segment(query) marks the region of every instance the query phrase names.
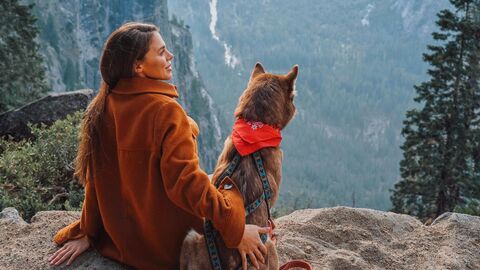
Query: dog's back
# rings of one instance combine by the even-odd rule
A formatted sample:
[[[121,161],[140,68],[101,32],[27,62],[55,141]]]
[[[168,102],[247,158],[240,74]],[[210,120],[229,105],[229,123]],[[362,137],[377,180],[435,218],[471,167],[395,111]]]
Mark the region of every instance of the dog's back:
[[[298,72],[298,66],[293,67],[291,71],[285,75],[267,74],[261,65],[257,63],[252,73],[248,86],[240,98],[235,113],[235,118],[264,123],[281,130],[288,124],[295,114],[295,107],[293,103],[293,98],[296,94],[295,87],[295,82]],[[279,147],[267,147],[259,150],[271,189],[271,198],[268,200],[269,204],[263,203],[253,212],[246,217],[246,223],[264,227],[268,226],[269,206],[273,207],[278,196],[281,179],[283,153]],[[262,195],[264,189],[252,155],[243,157],[231,177],[239,188],[242,194],[246,205],[254,201]],[[195,232],[191,231],[184,240],[181,256],[181,269],[212,269],[204,237]],[[236,151],[230,135],[225,142],[223,150],[219,157],[212,179],[212,183],[223,180],[219,178],[233,160]],[[228,249],[219,235],[215,240],[222,264],[227,269],[237,269],[241,264],[241,259],[237,249]],[[265,244],[269,253],[265,256],[266,264],[261,264],[261,269],[279,269],[278,257],[274,243],[269,238]]]

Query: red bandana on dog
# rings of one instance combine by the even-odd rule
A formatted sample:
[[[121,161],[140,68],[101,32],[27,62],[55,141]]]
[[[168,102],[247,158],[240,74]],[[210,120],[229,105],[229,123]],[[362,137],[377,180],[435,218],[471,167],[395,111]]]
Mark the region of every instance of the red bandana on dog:
[[[262,148],[269,147],[275,147],[279,146],[282,139],[279,129],[273,127],[262,122],[246,121],[242,119],[238,119],[233,126],[233,130],[231,136],[234,145],[237,150],[241,156],[245,156],[250,154]]]

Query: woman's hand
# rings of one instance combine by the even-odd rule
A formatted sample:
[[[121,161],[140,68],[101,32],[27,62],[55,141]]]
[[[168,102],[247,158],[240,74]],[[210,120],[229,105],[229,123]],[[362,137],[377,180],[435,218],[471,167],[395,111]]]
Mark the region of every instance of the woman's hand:
[[[85,235],[84,237],[66,242],[63,246],[52,255],[49,259],[49,263],[56,266],[61,264],[67,259],[69,259],[66,265],[70,265],[78,256],[89,248],[90,244],[87,237]]]
[[[259,265],[257,260],[259,260],[263,263],[265,263],[264,255],[268,254],[267,253],[267,248],[262,242],[260,238],[260,233],[269,233],[271,227],[261,227],[254,225],[246,224],[243,236],[241,241],[237,248],[239,250],[242,260],[242,269],[247,270],[247,258],[247,253],[254,267],[259,269]]]

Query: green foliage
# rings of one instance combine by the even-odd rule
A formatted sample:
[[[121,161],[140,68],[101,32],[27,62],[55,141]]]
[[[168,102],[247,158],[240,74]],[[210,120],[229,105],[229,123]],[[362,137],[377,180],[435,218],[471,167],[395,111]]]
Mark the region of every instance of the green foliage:
[[[480,216],[480,200],[478,199],[471,199],[463,206],[458,205],[454,208],[453,212],[462,213],[472,215]]]
[[[401,148],[404,152],[404,159],[400,162],[401,180],[396,184],[391,198],[393,205],[392,211],[414,215],[423,220],[437,217],[447,211],[468,211],[473,214],[480,195],[480,161],[479,157],[480,137],[480,34],[480,21],[477,16],[480,11],[480,0],[458,0],[451,2],[456,11],[445,10],[439,11],[437,24],[440,28],[441,33],[433,33],[433,37],[440,44],[427,46],[431,53],[424,55],[424,60],[432,65],[428,72],[432,79],[415,86],[417,97],[413,100],[422,104],[424,108],[408,110],[402,133],[406,140]],[[472,199],[466,206],[464,201]]]
[[[36,41],[36,38],[39,32],[35,24],[36,18],[31,14],[33,5],[24,6],[20,4],[18,0],[2,0],[0,3],[0,105],[0,112],[6,111],[34,100],[40,97],[49,90],[45,78],[45,71],[42,59],[38,52],[39,47]]]
[[[80,209],[83,199],[83,187],[74,180],[74,161],[78,144],[78,132],[82,115],[82,111],[68,116],[63,120],[58,120],[49,127],[44,125],[38,126],[29,125],[36,140],[23,140],[19,142],[0,140],[0,145],[4,150],[0,157],[0,209],[7,207],[14,207],[20,212],[24,219],[29,220],[36,212],[46,210],[65,210]]]

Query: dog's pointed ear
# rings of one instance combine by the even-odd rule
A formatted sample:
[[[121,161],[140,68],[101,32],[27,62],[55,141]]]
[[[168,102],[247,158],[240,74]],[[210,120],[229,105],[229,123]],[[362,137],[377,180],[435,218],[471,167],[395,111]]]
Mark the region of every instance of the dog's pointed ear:
[[[265,73],[265,69],[263,67],[260,62],[257,62],[255,65],[250,77],[250,81],[251,81],[257,76],[261,74]]]
[[[299,67],[298,65],[294,65],[291,70],[286,76],[287,80],[291,82],[289,83],[293,83],[296,78],[297,78]]]

